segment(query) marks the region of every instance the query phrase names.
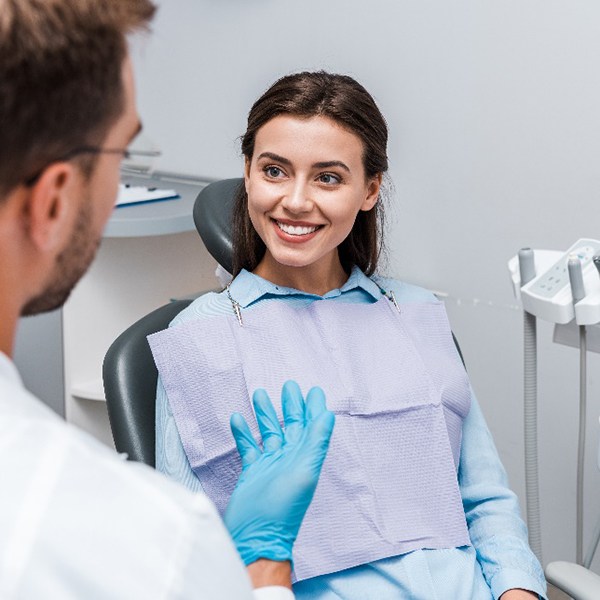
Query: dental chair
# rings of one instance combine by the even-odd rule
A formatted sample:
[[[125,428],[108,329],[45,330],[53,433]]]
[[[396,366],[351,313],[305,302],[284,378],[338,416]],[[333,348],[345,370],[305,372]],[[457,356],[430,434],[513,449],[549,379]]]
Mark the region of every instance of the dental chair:
[[[192,300],[177,300],[162,306],[140,319],[123,332],[110,346],[103,361],[103,383],[111,429],[117,452],[126,454],[129,459],[155,467],[155,402],[158,373],[147,340],[148,335],[165,329],[178,313],[190,304]],[[194,204],[193,217],[197,229],[208,251],[224,270],[231,273],[233,268],[231,223],[235,194],[243,182],[243,178],[232,178],[211,183],[200,192]],[[457,339],[453,338],[463,365],[464,361]]]
[[[545,569],[545,575],[548,582],[560,590],[573,598],[573,600],[596,600],[600,599],[600,576],[580,565],[564,561],[555,561],[547,565]]]
[[[545,569],[545,575],[548,582],[575,600],[596,600],[600,599],[600,576],[587,568],[578,564],[564,561],[556,561],[548,564]],[[585,564],[591,564],[596,548],[593,542],[584,560]],[[593,540],[597,544],[600,526],[599,522],[594,533]],[[598,458],[598,467],[600,470],[600,447],[599,445]]]
[[[191,299],[173,301],[160,307],[140,319],[123,332],[110,346],[103,361],[103,382],[110,424],[116,449],[120,453],[125,453],[131,459],[155,467],[155,403],[158,374],[146,337],[151,334],[165,329],[178,313],[191,304]],[[231,217],[235,193],[244,180],[239,178],[214,182],[202,190],[196,199],[193,211],[194,222],[203,241],[210,253],[223,268],[232,272],[232,256]]]

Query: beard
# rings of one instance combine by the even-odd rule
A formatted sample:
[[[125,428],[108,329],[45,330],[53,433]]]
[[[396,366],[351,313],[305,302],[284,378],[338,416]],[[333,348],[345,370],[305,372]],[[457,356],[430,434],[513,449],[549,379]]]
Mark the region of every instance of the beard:
[[[29,300],[21,312],[21,316],[30,316],[53,310],[60,307],[65,303],[74,287],[85,273],[94,258],[100,242],[100,237],[94,238],[92,232],[91,199],[88,195],[83,202],[83,208],[79,213],[69,242],[65,248],[57,257],[49,282],[43,292]]]

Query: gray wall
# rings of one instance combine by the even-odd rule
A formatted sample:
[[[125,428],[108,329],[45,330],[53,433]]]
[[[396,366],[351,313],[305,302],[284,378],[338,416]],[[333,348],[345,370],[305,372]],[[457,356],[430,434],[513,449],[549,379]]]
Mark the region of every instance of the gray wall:
[[[14,360],[27,389],[41,399],[60,415],[65,416],[64,393],[64,373],[62,323],[62,310],[56,310],[51,312],[20,319],[15,343]]]
[[[600,2],[571,0],[370,0],[303,0],[163,0],[152,37],[136,44],[140,105],[146,132],[165,152],[160,168],[216,177],[236,176],[242,172],[237,139],[244,129],[245,118],[252,102],[276,77],[300,69],[324,68],[354,75],[374,94],[387,118],[391,134],[389,152],[396,191],[391,214],[389,273],[446,293],[452,325],[462,345],[472,380],[514,487],[523,501],[521,366],[521,316],[512,297],[506,262],[523,245],[564,250],[579,237],[600,237],[600,212],[595,208],[600,186]],[[551,343],[551,326],[540,327],[540,446],[545,560],[574,557],[577,381],[577,351]],[[600,407],[599,356],[591,356],[586,507],[586,543],[600,511],[600,475],[595,465]]]

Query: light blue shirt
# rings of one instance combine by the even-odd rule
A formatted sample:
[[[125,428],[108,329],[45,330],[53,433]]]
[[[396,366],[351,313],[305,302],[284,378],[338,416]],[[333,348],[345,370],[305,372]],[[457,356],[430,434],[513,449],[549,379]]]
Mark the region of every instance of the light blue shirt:
[[[472,396],[471,410],[464,421],[458,479],[472,546],[433,550],[419,550],[295,584],[294,591],[298,599],[334,600],[341,599],[382,600],[404,598],[419,600],[495,600],[508,589],[520,588],[532,591],[545,598],[546,585],[541,567],[528,545],[526,528],[521,518],[517,497],[508,487],[506,474],[476,399]],[[372,303],[381,297],[382,289],[393,292],[398,303],[431,302],[436,298],[424,289],[391,279],[366,277],[358,268],[354,268],[347,282],[340,288],[319,296],[276,285],[243,270],[231,284],[230,293],[244,310],[250,310],[259,303],[284,301],[296,306],[304,306],[316,300],[339,302]],[[156,416],[156,467],[196,492],[202,489],[188,462],[165,391],[159,378],[157,393]],[[226,293],[205,293],[174,319],[172,326],[191,320],[232,313],[232,305]]]

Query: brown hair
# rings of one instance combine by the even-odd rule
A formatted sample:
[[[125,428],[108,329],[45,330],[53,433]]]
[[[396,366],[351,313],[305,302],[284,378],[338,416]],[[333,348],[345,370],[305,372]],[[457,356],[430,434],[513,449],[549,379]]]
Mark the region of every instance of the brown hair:
[[[0,0],[0,194],[4,194],[53,161],[60,160],[78,147],[101,143],[111,126],[123,110],[122,64],[127,52],[126,34],[134,30],[146,27],[155,12],[155,5],[149,0]],[[88,163],[88,174],[94,164]]]
[[[349,76],[320,72],[303,72],[283,77],[274,83],[253,105],[248,116],[247,130],[242,139],[242,151],[248,162],[252,159],[256,135],[259,129],[272,118],[282,114],[288,114],[301,117],[326,116],[359,137],[363,144],[363,163],[366,177],[371,178],[388,170],[387,149],[388,132],[385,120],[371,96],[362,85]],[[382,250],[383,206],[379,200],[371,211],[360,211],[351,232],[338,248],[341,264],[348,273],[353,265],[358,265],[368,276],[375,271]],[[236,195],[232,221],[233,239],[233,276],[237,275],[241,269],[254,270],[264,255],[265,246],[253,227],[248,214],[248,198],[243,184]]]

